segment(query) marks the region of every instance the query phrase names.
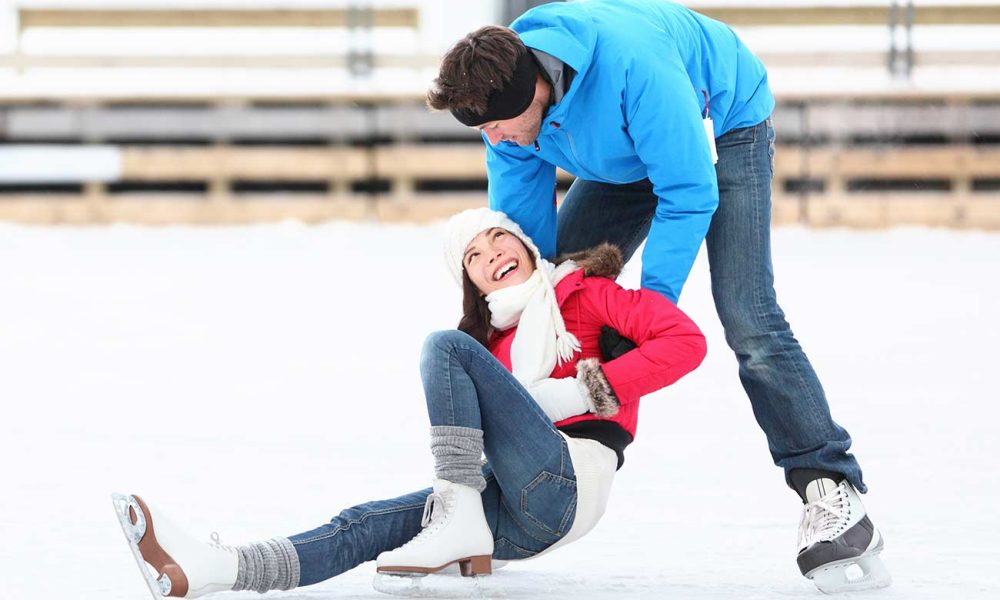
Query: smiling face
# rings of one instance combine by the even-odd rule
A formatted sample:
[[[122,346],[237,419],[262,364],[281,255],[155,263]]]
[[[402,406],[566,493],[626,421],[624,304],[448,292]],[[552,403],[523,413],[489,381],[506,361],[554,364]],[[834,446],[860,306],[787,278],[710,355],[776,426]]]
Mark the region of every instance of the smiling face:
[[[519,238],[502,228],[494,227],[478,234],[467,246],[463,258],[463,267],[474,285],[485,296],[497,290],[525,282],[535,270],[534,256]]]
[[[539,75],[536,84],[535,95],[532,102],[527,109],[519,115],[510,119],[487,122],[475,128],[485,134],[491,145],[495,145],[502,141],[509,141],[522,146],[528,146],[534,143],[538,136],[547,105],[549,100],[550,88],[549,84]]]

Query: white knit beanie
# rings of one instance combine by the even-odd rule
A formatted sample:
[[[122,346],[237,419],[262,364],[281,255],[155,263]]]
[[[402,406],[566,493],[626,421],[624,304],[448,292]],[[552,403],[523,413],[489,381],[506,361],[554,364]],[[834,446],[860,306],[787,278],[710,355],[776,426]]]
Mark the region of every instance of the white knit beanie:
[[[502,212],[483,207],[479,208],[466,210],[451,217],[447,224],[444,247],[446,263],[453,277],[458,284],[462,284],[463,261],[465,250],[471,241],[482,232],[495,227],[505,229],[520,239],[534,256],[537,264],[541,256],[539,250],[532,241],[515,222]]]
[[[535,266],[543,287],[545,311],[555,335],[555,355],[552,359],[560,363],[570,360],[574,352],[579,351],[580,345],[576,337],[567,330],[558,306],[552,278],[561,276],[553,265],[541,257],[538,248],[519,226],[504,213],[486,208],[478,208],[464,211],[455,215],[449,221],[446,228],[444,248],[447,265],[457,283],[462,284],[464,252],[470,242],[482,232],[497,227],[507,230],[522,241],[535,258]],[[576,269],[572,263],[564,265],[570,269]]]

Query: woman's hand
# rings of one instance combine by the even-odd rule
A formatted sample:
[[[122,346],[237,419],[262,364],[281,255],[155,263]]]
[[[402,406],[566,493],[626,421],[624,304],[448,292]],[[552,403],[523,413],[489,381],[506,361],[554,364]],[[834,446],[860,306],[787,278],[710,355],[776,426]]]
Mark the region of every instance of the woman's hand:
[[[585,385],[575,377],[569,377],[560,379],[550,378],[542,379],[530,386],[527,390],[546,414],[554,423],[574,416],[591,412],[593,408]]]
[[[580,360],[577,364],[578,376],[558,379],[550,378],[542,379],[528,387],[528,391],[553,422],[557,422],[570,417],[591,412],[605,418],[614,416],[620,408],[620,403],[603,372],[596,358]]]

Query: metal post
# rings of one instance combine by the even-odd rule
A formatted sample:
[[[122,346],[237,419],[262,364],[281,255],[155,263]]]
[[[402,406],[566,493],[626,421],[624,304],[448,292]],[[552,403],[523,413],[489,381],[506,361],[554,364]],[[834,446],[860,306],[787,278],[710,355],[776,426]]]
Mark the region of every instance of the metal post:
[[[810,224],[809,208],[812,192],[809,188],[811,184],[810,161],[810,154],[812,143],[810,138],[808,113],[809,107],[809,102],[803,102],[799,105],[800,125],[799,129],[801,137],[800,142],[801,148],[799,169],[801,178],[801,184],[798,201],[799,223],[806,226]]]
[[[892,0],[889,9],[888,17],[889,37],[889,45],[888,62],[887,66],[890,76],[895,76],[897,72],[897,54],[896,35],[897,13],[898,8],[896,0]]]
[[[351,75],[356,78],[370,76],[374,69],[374,55],[372,45],[372,30],[374,26],[374,11],[368,2],[361,5],[353,3],[348,6],[347,13],[347,20],[349,40],[348,61],[348,68]]]
[[[906,0],[905,6],[899,4],[896,0],[892,0],[889,11],[889,43],[888,66],[889,72],[892,77],[907,79],[911,77],[914,64],[913,32],[915,16],[915,10],[913,0]],[[901,26],[904,30],[904,41],[897,41],[897,30]],[[905,42],[905,48],[898,47]]]
[[[907,79],[911,77],[914,64],[913,31],[914,25],[914,12],[915,12],[913,0],[908,0],[907,5],[905,25],[906,29],[906,44],[905,67],[904,73]]]
[[[366,188],[365,193],[366,197],[367,219],[371,221],[378,221],[378,209],[379,193],[378,188],[377,134],[378,128],[378,108],[375,101],[366,101],[358,105],[363,111],[365,123],[365,132],[362,144],[365,150],[367,175],[363,182]]]

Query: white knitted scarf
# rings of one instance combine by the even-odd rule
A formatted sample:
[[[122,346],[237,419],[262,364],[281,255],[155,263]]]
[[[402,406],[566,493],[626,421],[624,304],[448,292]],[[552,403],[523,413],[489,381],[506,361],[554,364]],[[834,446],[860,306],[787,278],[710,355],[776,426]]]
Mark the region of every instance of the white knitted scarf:
[[[511,366],[514,377],[526,387],[550,375],[555,366],[571,359],[574,353],[580,350],[579,340],[566,329],[555,295],[554,288],[565,276],[580,268],[572,261],[566,261],[557,267],[545,259],[538,258],[536,271],[523,283],[495,291],[486,296],[491,315],[491,324],[501,331],[518,325],[511,349]]]

